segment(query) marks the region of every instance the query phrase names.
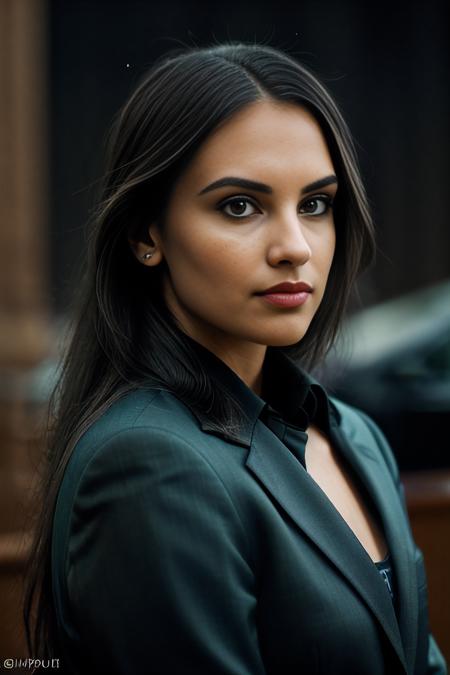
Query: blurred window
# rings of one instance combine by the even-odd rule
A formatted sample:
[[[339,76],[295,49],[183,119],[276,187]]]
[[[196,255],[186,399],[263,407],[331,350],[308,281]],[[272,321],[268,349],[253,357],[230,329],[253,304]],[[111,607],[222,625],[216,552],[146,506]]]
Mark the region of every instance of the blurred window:
[[[408,357],[404,360],[399,362],[394,371],[395,376],[403,378],[416,378],[440,380],[450,380],[450,335],[445,335],[436,347],[435,344],[428,348],[427,352],[415,354]]]
[[[439,377],[450,379],[450,336],[448,336],[445,342],[426,356],[425,361],[426,367]]]

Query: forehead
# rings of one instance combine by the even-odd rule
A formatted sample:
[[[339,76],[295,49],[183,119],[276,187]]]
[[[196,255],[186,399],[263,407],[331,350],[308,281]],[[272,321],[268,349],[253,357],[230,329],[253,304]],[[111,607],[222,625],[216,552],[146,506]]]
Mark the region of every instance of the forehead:
[[[259,101],[247,106],[229,119],[206,139],[199,149],[187,170],[185,180],[191,184],[200,184],[227,175],[249,176],[264,179],[264,174],[271,174],[272,179],[282,178],[289,174],[305,174],[305,180],[312,176],[312,180],[334,171],[333,165],[325,139],[319,125],[311,113],[298,104],[267,101]]]

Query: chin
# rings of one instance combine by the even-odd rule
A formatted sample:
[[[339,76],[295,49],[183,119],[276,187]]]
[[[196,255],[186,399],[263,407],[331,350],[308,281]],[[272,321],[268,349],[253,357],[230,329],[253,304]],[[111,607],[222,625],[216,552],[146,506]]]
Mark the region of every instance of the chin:
[[[287,330],[274,332],[260,337],[264,338],[257,341],[267,346],[280,347],[285,347],[297,344],[306,335],[307,328]]]
[[[301,336],[296,339],[292,339],[288,340],[289,339],[282,340],[281,338],[276,340],[273,340],[264,344],[267,344],[267,346],[276,347],[286,347],[294,345],[301,341],[302,337],[303,339],[303,333]]]

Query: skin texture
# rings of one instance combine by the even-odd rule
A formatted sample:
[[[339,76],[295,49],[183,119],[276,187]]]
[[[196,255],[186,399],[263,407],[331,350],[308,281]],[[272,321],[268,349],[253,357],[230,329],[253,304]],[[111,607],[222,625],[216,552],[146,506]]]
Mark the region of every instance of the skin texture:
[[[298,342],[305,334],[323,296],[335,248],[335,230],[332,210],[323,199],[333,199],[337,188],[335,184],[304,194],[300,192],[308,185],[335,173],[324,137],[312,115],[300,106],[270,101],[259,101],[244,108],[207,138],[175,186],[162,230],[155,222],[149,225],[151,245],[136,241],[132,247],[141,263],[154,267],[165,259],[169,270],[164,279],[164,291],[166,302],[187,333],[218,356],[258,393],[261,386],[260,375],[267,345],[285,346]],[[313,289],[305,304],[295,307],[274,306],[255,294],[284,281],[306,281]],[[234,176],[264,183],[272,188],[271,194],[236,186],[226,186],[200,194],[209,184],[227,176]],[[245,197],[247,201],[237,200],[220,210],[220,204],[232,196]],[[154,254],[148,261],[141,258],[148,250]]]

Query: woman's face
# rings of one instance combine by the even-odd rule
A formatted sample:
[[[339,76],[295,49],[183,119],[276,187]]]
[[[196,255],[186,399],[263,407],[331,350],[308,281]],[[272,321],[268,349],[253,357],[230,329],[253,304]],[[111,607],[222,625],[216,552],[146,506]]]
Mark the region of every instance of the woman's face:
[[[328,149],[319,126],[310,113],[297,105],[263,101],[246,107],[209,136],[175,186],[162,230],[154,223],[150,228],[150,235],[156,245],[155,254],[146,264],[157,265],[164,257],[168,269],[163,284],[166,302],[189,335],[211,350],[228,352],[242,344],[285,346],[298,342],[305,334],[322,300],[335,248],[335,229],[331,204],[337,188],[335,173]],[[289,287],[290,293],[261,294],[266,290],[284,282],[291,284],[304,283],[310,292]]]

